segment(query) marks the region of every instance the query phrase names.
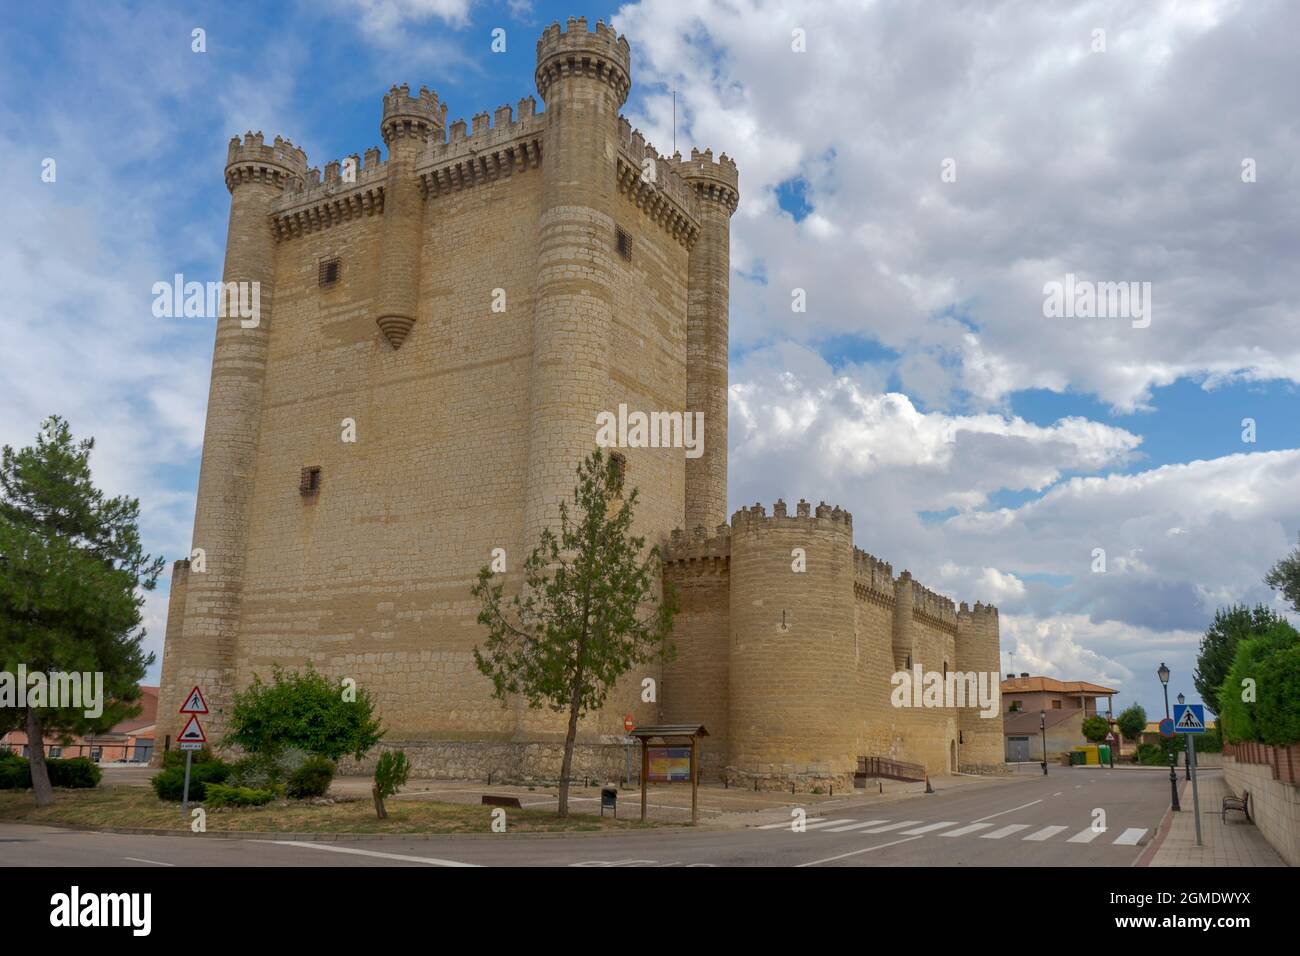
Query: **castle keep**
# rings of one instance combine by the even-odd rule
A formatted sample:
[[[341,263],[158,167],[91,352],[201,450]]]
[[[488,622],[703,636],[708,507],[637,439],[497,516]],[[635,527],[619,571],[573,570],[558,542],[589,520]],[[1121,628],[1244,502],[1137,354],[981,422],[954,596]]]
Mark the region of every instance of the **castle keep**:
[[[729,227],[739,199],[736,164],[709,151],[662,157],[619,115],[631,85],[629,43],[605,25],[573,19],[547,28],[538,43],[535,82],[545,110],[531,97],[453,123],[434,92],[395,87],[383,98],[379,148],[314,167],[292,142],[251,133],[230,142],[225,173],[231,204],[223,281],[260,285],[259,321],[218,318],[192,547],[204,556],[173,567],[160,700],[177,704],[195,683],[209,696],[208,738],[220,738],[232,693],[277,663],[354,679],[376,695],[390,745],[404,747],[420,773],[448,777],[553,777],[564,738],[564,716],[495,701],[471,654],[484,637],[469,587],[496,547],[506,549],[508,590],[520,587],[522,561],[572,490],[577,463],[594,447],[598,415],[620,408],[703,414],[703,454],[662,447],[624,447],[626,480],[641,491],[635,531],[665,545],[665,575],[682,593],[675,662],[631,675],[580,729],[578,772],[621,769],[624,712],[641,724],[699,721],[709,728],[703,754],[710,772],[765,785],[847,779],[861,755],[923,763],[932,773],[1001,763],[1001,719],[980,718],[975,708],[892,708],[889,675],[915,663],[929,669],[999,670],[996,609],[960,608],[853,547],[851,516],[827,506],[726,511]],[[790,570],[795,548],[807,551],[806,571]],[[657,700],[641,700],[646,676],[656,680]]]

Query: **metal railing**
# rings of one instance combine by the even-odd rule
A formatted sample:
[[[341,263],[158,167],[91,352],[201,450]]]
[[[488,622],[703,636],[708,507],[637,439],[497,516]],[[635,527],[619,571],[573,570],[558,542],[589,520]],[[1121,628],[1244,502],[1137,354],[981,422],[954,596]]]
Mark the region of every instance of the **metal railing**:
[[[118,763],[136,765],[148,764],[153,754],[152,743],[112,744],[87,743],[63,745],[46,743],[44,748],[45,755],[52,759],[66,759],[76,757],[87,757],[97,764],[114,764]],[[29,746],[25,744],[0,744],[0,750],[24,757],[29,757]]]
[[[876,757],[859,757],[856,777],[861,779],[872,778],[882,778],[906,781],[923,781],[926,777],[926,771],[922,765]]]

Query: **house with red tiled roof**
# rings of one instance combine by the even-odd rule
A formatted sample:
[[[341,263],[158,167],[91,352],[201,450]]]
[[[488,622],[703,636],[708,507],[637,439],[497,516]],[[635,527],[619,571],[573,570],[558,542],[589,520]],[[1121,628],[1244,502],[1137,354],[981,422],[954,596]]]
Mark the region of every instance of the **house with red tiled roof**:
[[[141,709],[139,716],[126,719],[104,733],[82,737],[75,737],[68,741],[47,735],[44,744],[47,756],[58,758],[88,757],[97,763],[148,763],[153,751],[159,687],[140,685],[141,695],[138,703]],[[28,756],[29,742],[25,730],[14,730],[0,737],[0,749]]]

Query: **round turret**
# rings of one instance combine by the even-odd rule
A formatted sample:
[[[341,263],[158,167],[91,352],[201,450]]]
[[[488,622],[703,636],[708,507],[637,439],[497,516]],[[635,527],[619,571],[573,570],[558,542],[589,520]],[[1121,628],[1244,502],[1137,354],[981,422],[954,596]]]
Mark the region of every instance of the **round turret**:
[[[553,84],[560,79],[577,76],[593,78],[609,83],[614,91],[620,108],[626,100],[630,89],[630,48],[628,42],[602,21],[597,21],[595,33],[588,31],[586,17],[570,18],[563,32],[558,21],[546,29],[537,44],[536,85],[544,101],[549,100],[548,93]]]

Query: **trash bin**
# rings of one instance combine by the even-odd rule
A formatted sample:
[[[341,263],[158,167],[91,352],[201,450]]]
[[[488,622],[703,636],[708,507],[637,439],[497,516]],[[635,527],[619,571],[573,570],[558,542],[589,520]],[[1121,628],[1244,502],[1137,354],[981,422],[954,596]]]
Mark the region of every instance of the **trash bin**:
[[[605,809],[608,808],[613,811],[615,818],[617,818],[617,800],[618,792],[616,787],[612,786],[604,786],[601,790],[601,816],[603,817]]]
[[[1107,765],[1110,761],[1110,747],[1107,745],[1102,745],[1098,747],[1099,760],[1102,765]]]
[[[1081,750],[1075,750],[1071,752],[1070,761],[1072,766],[1081,766],[1086,764],[1087,754]]]

